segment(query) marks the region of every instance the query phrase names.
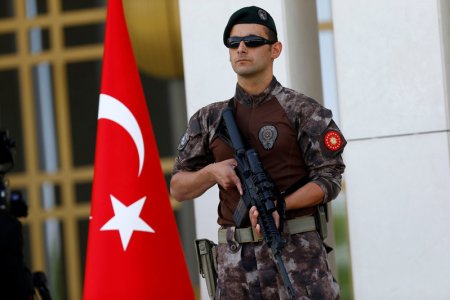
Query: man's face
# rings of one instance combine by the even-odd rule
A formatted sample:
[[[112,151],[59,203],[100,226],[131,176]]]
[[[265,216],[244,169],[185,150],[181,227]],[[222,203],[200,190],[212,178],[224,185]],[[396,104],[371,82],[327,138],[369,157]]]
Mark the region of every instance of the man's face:
[[[273,59],[279,56],[279,51],[274,51],[275,44],[273,45],[266,44],[261,46],[252,48],[246,46],[244,42],[241,42],[238,48],[230,48],[229,50],[231,66],[236,73],[240,76],[249,78],[257,76],[260,74],[265,74],[268,72],[272,73],[272,67]],[[230,37],[243,37],[252,35],[262,37],[268,40],[268,36],[264,26],[259,24],[235,24],[230,33]]]

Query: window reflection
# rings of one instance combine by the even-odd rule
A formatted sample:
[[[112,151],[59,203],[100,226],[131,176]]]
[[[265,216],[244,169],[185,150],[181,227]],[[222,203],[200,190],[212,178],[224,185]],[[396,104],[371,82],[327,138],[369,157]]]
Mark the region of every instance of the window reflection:
[[[9,18],[14,16],[14,0],[3,0],[1,1],[0,2],[0,19],[5,18]]]
[[[79,183],[75,184],[75,189],[76,199],[75,199],[77,203],[90,203],[92,191],[92,182],[82,182],[84,183]]]
[[[61,189],[60,185],[55,184],[51,182],[44,182],[41,186],[41,204],[44,209],[48,211],[53,209],[61,205],[62,203]]]
[[[62,9],[65,11],[77,10],[81,9],[96,8],[106,6],[106,0],[79,0],[75,1],[71,0],[62,0]]]
[[[29,51],[33,54],[39,53],[50,49],[50,44],[49,29],[45,28],[35,27],[36,28],[31,28],[29,31]]]
[[[16,39],[16,34],[14,33],[0,33],[0,55],[11,54],[15,53],[17,52]]]
[[[74,26],[66,27],[64,29],[64,43],[65,47],[69,47],[86,45],[93,44],[101,44],[103,41],[105,28],[104,23],[99,24],[91,24]]]
[[[24,172],[24,151],[25,147],[22,132],[22,126],[21,103],[19,88],[18,69],[10,69],[8,70],[0,70],[0,128],[7,129],[9,132],[11,139],[15,141],[16,149],[14,157],[15,165],[11,172]]]
[[[101,60],[90,61],[71,63],[67,64],[67,76],[69,92],[69,106],[71,126],[70,127],[71,131],[73,160],[73,165],[78,166],[93,165],[95,146],[96,128],[97,124],[98,106],[101,72]]]
[[[46,270],[48,281],[48,285],[53,299],[67,299],[66,275],[66,267],[64,255],[63,225],[61,221],[55,218],[45,220],[44,227],[45,250],[46,256]]]
[[[47,13],[48,10],[47,5],[47,0],[26,0],[26,9],[27,17],[35,17],[36,15],[43,14]]]
[[[81,219],[77,220],[78,238],[79,244],[80,261],[79,259],[80,265],[80,271],[81,269],[80,276],[80,282],[84,282],[85,265],[86,255],[88,237],[88,233],[89,221],[86,217],[86,219]]]
[[[41,170],[47,172],[56,172],[59,167],[58,158],[57,137],[55,121],[55,112],[53,94],[53,86],[52,69],[50,63],[41,63],[33,67],[32,71],[33,77],[35,105],[36,120],[37,124],[36,125],[38,137],[37,141],[39,152],[39,165]]]

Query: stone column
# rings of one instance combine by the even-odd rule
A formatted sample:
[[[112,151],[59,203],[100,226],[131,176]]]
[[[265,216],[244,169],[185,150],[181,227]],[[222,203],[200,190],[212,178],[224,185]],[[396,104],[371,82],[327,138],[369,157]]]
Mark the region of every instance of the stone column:
[[[447,283],[450,276],[450,232],[449,96],[449,2],[442,0],[385,0],[371,1],[349,0],[332,0],[332,6],[336,55],[338,94],[342,129],[349,142],[344,154],[347,167],[345,175],[354,294],[355,299],[450,299],[450,287]]]

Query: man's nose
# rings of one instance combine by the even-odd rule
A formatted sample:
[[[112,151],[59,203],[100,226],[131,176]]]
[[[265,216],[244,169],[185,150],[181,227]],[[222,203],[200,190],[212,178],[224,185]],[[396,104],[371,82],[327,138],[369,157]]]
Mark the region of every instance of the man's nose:
[[[239,52],[246,52],[247,50],[247,48],[244,42],[245,41],[241,41],[237,50]]]

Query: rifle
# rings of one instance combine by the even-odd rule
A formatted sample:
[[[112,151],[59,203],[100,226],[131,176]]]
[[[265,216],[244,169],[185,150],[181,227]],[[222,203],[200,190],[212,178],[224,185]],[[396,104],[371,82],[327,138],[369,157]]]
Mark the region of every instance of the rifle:
[[[248,209],[252,206],[256,206],[259,213],[258,217],[258,221],[263,235],[263,239],[271,249],[272,253],[276,260],[279,272],[282,277],[283,283],[292,299],[295,299],[295,291],[290,281],[284,264],[281,256],[281,252],[286,243],[282,238],[277,228],[272,214],[276,209],[274,203],[275,198],[279,199],[278,204],[280,211],[280,227],[283,222],[285,207],[284,199],[275,192],[275,186],[269,178],[264,170],[256,150],[252,148],[246,150],[243,143],[234,118],[233,109],[228,107],[221,113],[235,153],[234,157],[237,162],[236,172],[243,186],[243,194],[233,216],[236,226],[240,227],[243,221],[248,215]]]

